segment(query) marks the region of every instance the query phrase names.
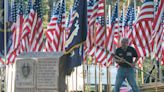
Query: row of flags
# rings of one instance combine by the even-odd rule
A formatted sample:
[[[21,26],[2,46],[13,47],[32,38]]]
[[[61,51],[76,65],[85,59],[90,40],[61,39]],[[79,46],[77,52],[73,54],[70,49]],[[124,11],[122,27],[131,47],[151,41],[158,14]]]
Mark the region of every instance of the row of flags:
[[[155,53],[155,57],[159,60],[163,59],[164,52],[164,48],[163,44],[164,40],[164,31],[163,33],[164,27],[163,17],[164,15],[164,0],[159,0],[156,6],[156,12],[154,8],[154,4],[153,0],[145,0],[138,15],[137,20],[135,15],[136,11],[134,8],[134,4],[130,4],[128,8],[125,17],[122,11],[120,18],[118,12],[119,2],[116,3],[113,9],[112,16],[111,18],[105,16],[105,0],[74,0],[74,4],[72,9],[70,11],[69,16],[67,21],[66,18],[66,11],[65,0],[61,0],[56,4],[54,4],[52,13],[50,21],[45,32],[45,41],[43,38],[44,33],[42,25],[41,0],[35,0],[34,4],[29,0],[28,7],[26,14],[23,14],[23,5],[22,0],[20,0],[19,3],[14,0],[11,12],[12,10],[12,17],[13,23],[11,28],[12,34],[12,38],[13,42],[10,48],[7,56],[8,64],[14,62],[15,57],[22,53],[27,52],[37,52],[41,51],[52,52],[61,52],[59,51],[65,52],[68,62],[70,68],[80,65],[84,59],[85,60],[89,55],[94,59],[93,63],[99,63],[106,66],[110,65],[112,62],[112,58],[111,53],[114,53],[115,48],[120,46],[119,42],[122,37],[126,37],[130,39],[130,45],[136,48],[138,55],[142,58],[149,55],[153,52]]]
[[[36,0],[32,7],[32,1],[29,1],[29,6],[27,10],[27,15],[26,17],[23,13],[23,1],[21,0],[19,2],[15,1],[13,2],[12,11],[12,15],[13,23],[11,27],[12,35],[12,44],[9,51],[7,55],[7,64],[13,63],[14,62],[16,57],[20,54],[26,52],[37,52],[42,51],[43,45],[44,47],[43,38],[43,30],[42,21],[41,6],[41,2],[40,0]],[[18,15],[17,13],[18,11]]]
[[[65,33],[64,31],[66,27],[65,24],[66,26],[66,13],[65,13],[66,11],[65,0],[60,1],[62,2],[57,3],[56,7],[55,5],[54,5],[51,19],[49,24],[48,25],[47,29],[45,35],[46,33],[46,39],[47,37],[46,42],[46,51],[52,51],[56,52],[63,51],[64,49],[64,44],[65,40],[63,39],[65,39],[64,35],[65,37]]]

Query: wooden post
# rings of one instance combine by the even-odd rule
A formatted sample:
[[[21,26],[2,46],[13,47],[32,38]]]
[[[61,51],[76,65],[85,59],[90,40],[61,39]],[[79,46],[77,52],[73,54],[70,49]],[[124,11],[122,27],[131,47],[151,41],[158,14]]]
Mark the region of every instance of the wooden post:
[[[77,88],[78,84],[78,79],[77,75],[78,71],[78,67],[74,68],[76,69],[76,92],[78,92]]]
[[[85,67],[85,63],[83,61],[83,92],[85,92],[85,80],[86,76]]]
[[[144,74],[145,73],[141,72],[141,79],[143,85],[144,83]],[[143,70],[143,66],[142,65],[141,70]]]
[[[102,75],[102,71],[101,73],[102,69],[101,71],[101,65],[99,63],[99,92],[102,92],[102,79],[101,81]]]
[[[88,91],[90,92],[90,76],[91,75],[90,68],[90,64],[88,64]]]
[[[161,67],[161,63],[159,63],[159,77],[161,83],[162,81],[162,72]]]
[[[110,88],[109,87],[109,74],[108,67],[106,67],[107,79],[107,92],[109,92]]]
[[[157,81],[158,77],[157,75],[158,71],[157,63],[156,62],[158,61],[155,61],[155,65],[156,69],[155,67],[156,70],[155,75],[156,79],[155,80],[155,92],[158,92],[158,88],[157,84],[158,80]]]
[[[73,71],[71,75],[72,79],[72,92],[74,89],[74,80],[73,82],[74,78],[73,75],[74,77]]]
[[[111,92],[111,79],[110,81],[111,77],[110,78],[111,74],[110,71],[110,67],[111,66],[107,67],[107,85],[108,83],[107,88],[107,92]]]
[[[105,19],[104,20],[105,20],[105,38],[107,38],[107,24],[106,24],[106,20],[108,19],[106,18],[107,13],[106,13],[107,11],[106,11],[106,0],[105,0],[105,2],[104,2],[104,17]],[[109,72],[108,69],[110,68],[106,67],[106,69],[107,70],[106,73],[107,73],[107,92],[110,92],[111,82],[110,82],[110,75],[109,75]],[[108,9],[109,22],[110,22],[110,17],[111,17],[111,5],[110,4]],[[100,84],[100,89],[99,89],[100,92],[102,92],[102,84]],[[104,44],[105,49],[107,49],[107,44]],[[99,70],[100,76],[101,77],[102,74],[102,72],[100,72],[101,69]],[[107,62],[107,59],[106,59],[106,62]],[[99,80],[100,82],[103,82]],[[101,66],[99,66],[101,68]],[[107,42],[104,42],[107,43]],[[100,78],[101,79],[101,78]]]
[[[95,92],[97,92],[97,65],[95,63]]]

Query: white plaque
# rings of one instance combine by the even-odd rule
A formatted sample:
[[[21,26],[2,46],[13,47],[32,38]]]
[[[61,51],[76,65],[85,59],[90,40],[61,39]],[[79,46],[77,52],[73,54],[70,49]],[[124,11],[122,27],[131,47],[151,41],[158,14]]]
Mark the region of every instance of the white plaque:
[[[35,92],[59,92],[56,90],[46,90],[42,89],[44,90],[38,90]]]
[[[16,63],[16,68],[17,66],[16,71],[16,88],[31,88],[35,87],[35,80],[34,78],[35,74],[34,76],[35,70],[35,62],[34,61],[36,60],[32,59],[18,59]]]
[[[36,92],[36,90],[35,89],[27,88],[18,88],[14,91],[17,92]]]
[[[59,66],[59,59],[57,58],[46,58],[42,59],[38,59],[37,66],[37,73],[36,71],[37,75],[37,88],[44,88],[57,89],[58,87],[58,83],[59,69],[58,70]]]

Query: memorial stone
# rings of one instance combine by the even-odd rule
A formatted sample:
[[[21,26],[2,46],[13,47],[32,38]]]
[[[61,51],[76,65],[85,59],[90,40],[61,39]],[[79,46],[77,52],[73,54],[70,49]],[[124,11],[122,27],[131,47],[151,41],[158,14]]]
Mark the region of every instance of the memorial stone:
[[[11,85],[11,89],[7,89],[7,92],[64,92],[65,88],[66,87],[62,88],[65,84],[65,73],[63,76],[63,69],[59,66],[62,66],[58,64],[62,64],[60,61],[63,54],[61,53],[49,53],[41,52],[37,53],[31,52],[33,53],[25,53],[17,57],[15,62],[12,67],[13,67],[12,74],[13,74],[11,78],[13,78],[10,80],[13,80]],[[60,80],[64,81],[62,83],[60,82],[59,84],[59,80]],[[60,71],[59,67],[60,68],[62,69]],[[61,78],[58,76],[62,76]],[[61,88],[60,86],[61,84],[62,86]],[[59,73],[60,72],[62,73]]]

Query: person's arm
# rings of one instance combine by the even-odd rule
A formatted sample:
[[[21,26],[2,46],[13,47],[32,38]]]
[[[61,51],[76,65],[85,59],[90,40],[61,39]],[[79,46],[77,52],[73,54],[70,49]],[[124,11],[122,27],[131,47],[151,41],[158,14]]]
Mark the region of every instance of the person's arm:
[[[123,61],[123,60],[118,58],[114,57],[114,61],[119,64],[124,62]],[[118,56],[118,52],[119,53],[117,48],[116,51],[114,55]]]
[[[134,62],[134,63],[138,63],[137,62],[139,58],[137,56]]]
[[[114,61],[117,63],[122,63],[122,60],[118,59],[119,58],[114,58]]]
[[[133,47],[133,57],[135,57],[135,59],[133,63],[135,65],[137,62],[139,58],[138,59],[138,55],[135,49]]]

